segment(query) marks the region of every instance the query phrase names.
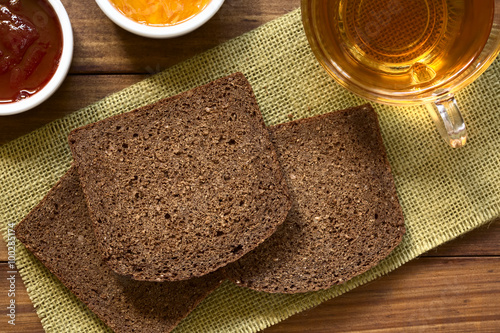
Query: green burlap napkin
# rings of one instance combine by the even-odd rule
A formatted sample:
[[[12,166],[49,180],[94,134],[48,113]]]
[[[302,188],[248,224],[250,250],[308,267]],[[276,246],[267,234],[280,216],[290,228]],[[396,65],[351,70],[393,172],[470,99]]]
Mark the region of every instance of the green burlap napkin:
[[[500,61],[498,60],[477,81],[459,94],[458,99],[468,126],[470,139],[465,148],[453,150],[442,141],[425,109],[421,107],[400,108],[374,105],[379,116],[384,140],[395,179],[398,193],[405,217],[407,232],[403,242],[387,259],[365,274],[345,284],[325,291],[294,295],[279,295],[254,292],[225,283],[178,326],[175,332],[255,332],[385,274],[434,247],[460,235],[500,215]],[[178,93],[236,71],[242,71],[252,84],[266,122],[270,125],[288,121],[290,115],[297,119],[361,104],[365,102],[334,83],[317,63],[310,50],[301,25],[300,12],[296,10],[255,30],[102,100],[97,103],[0,147],[0,213],[1,227],[5,237],[8,223],[17,223],[35,206],[70,166],[71,155],[65,138],[71,129]],[[109,329],[78,300],[18,242],[17,265],[46,332],[103,332]]]

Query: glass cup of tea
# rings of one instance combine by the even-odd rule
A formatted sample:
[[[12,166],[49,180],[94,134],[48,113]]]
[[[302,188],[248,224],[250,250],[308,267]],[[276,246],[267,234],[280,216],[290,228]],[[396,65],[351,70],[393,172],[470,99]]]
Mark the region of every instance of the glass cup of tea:
[[[460,147],[465,144],[467,136],[466,128],[454,96],[456,92],[476,79],[494,60],[500,51],[500,0],[302,0],[301,7],[304,28],[313,52],[326,71],[341,85],[360,96],[373,101],[391,105],[426,105],[442,136],[453,147]]]

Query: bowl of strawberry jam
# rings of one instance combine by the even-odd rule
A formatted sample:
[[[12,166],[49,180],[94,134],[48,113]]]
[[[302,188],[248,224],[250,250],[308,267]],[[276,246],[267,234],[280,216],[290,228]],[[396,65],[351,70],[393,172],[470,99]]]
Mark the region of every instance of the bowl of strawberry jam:
[[[33,108],[49,98],[59,87],[66,77],[71,63],[73,51],[73,35],[69,18],[60,0],[0,0],[0,115],[9,115],[19,113]]]
[[[96,0],[96,2],[103,12],[107,15],[109,19],[122,28],[128,31],[141,36],[152,38],[172,38],[186,34],[198,28],[212,18],[222,5],[225,0]]]

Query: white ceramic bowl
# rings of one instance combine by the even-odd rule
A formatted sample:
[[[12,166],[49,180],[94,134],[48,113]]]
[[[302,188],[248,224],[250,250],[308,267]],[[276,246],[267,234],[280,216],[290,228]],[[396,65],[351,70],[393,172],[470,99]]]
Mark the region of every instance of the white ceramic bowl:
[[[18,101],[4,104],[0,104],[0,115],[11,115],[23,112],[36,107],[50,97],[60,86],[66,77],[72,60],[73,52],[73,33],[70,21],[66,11],[60,0],[47,0],[53,8],[59,20],[61,27],[63,38],[63,46],[60,61],[55,73],[48,83],[40,90],[28,98]]]
[[[209,4],[200,13],[189,19],[179,24],[168,26],[150,26],[138,23],[130,19],[121,13],[117,8],[113,6],[109,0],[96,0],[96,2],[101,9],[109,19],[122,28],[128,31],[141,36],[152,38],[171,38],[180,36],[188,33],[198,28],[208,21],[219,9],[225,0],[211,0]]]

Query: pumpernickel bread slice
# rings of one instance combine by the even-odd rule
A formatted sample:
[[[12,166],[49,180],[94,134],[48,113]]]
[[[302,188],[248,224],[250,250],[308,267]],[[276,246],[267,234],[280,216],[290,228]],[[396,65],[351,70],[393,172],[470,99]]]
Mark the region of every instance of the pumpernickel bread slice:
[[[138,280],[159,281],[182,280],[206,274],[236,260],[269,237],[284,220],[290,207],[287,189],[272,145],[250,84],[240,72],[192,90],[124,114],[112,117],[75,130],[69,134],[69,141],[98,241],[106,263],[116,272]]]
[[[377,116],[369,104],[358,107],[270,127],[271,136],[287,181],[292,201],[292,208],[286,220],[268,240],[233,264],[227,266],[228,277],[240,285],[267,292],[294,293],[324,289],[336,284],[340,284],[368,270],[389,254],[400,242],[405,232],[403,216],[398,200],[394,183],[379,129]]]
[[[220,284],[221,279],[218,271],[200,278],[184,281],[158,283],[154,282],[135,281],[116,274],[105,265],[98,250],[83,195],[75,168],[71,168],[68,172],[50,191],[46,196],[15,229],[18,239],[69,289],[105,323],[116,332],[169,332],[186,316],[211,292]]]

